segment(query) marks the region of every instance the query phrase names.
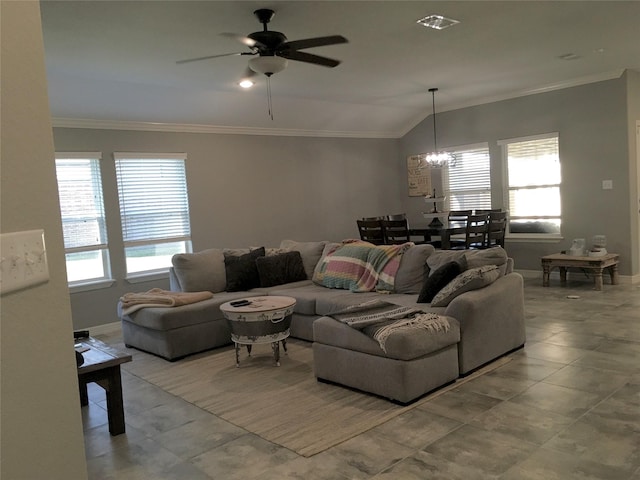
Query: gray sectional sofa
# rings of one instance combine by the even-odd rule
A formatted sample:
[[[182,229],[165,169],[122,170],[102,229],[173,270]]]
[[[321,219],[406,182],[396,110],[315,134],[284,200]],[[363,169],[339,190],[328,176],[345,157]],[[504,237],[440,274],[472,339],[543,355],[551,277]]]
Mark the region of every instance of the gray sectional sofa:
[[[473,251],[437,251],[430,245],[406,245],[396,257],[399,261],[392,288],[383,293],[376,291],[356,292],[343,288],[328,288],[319,272],[335,261],[337,249],[343,244],[328,242],[301,242],[286,240],[277,248],[266,248],[253,258],[261,257],[259,274],[276,265],[282,275],[267,275],[268,281],[242,291],[242,273],[232,272],[231,267],[246,259],[257,249],[211,249],[195,253],[174,256],[170,276],[170,290],[188,292],[213,291],[213,298],[188,305],[169,308],[144,308],[126,315],[118,305],[125,344],[173,360],[198,352],[231,343],[229,327],[219,307],[227,301],[253,296],[278,295],[294,297],[297,301],[291,324],[291,336],[313,342],[315,375],[319,378],[387,397],[405,403],[523,345],[525,341],[523,287],[522,277],[513,271],[513,262],[502,248]],[[332,318],[333,312],[376,299],[392,304],[419,309],[447,319],[450,328],[445,332],[421,331],[400,331],[389,338],[390,349],[384,350],[368,335]],[[454,263],[459,264],[461,273],[429,303],[419,303],[427,284],[433,289],[434,278]],[[285,252],[298,252],[304,271],[278,262]],[[298,280],[281,284],[273,284],[288,280],[287,276]]]

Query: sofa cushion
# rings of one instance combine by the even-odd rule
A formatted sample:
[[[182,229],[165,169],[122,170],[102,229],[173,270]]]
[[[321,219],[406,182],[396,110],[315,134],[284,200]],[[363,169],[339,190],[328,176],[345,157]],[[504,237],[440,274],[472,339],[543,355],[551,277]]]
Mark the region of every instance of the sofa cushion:
[[[285,249],[291,251],[298,251],[302,257],[302,261],[307,278],[310,279],[313,277],[314,270],[323,252],[326,242],[327,241],[309,242],[300,242],[292,240],[283,240],[280,245],[280,249]]]
[[[260,287],[267,287],[305,280],[306,276],[300,252],[296,251],[281,253],[276,255],[257,257],[256,264],[259,276]]]
[[[427,264],[429,275],[433,274],[437,270],[444,265],[453,261],[457,262],[460,266],[461,271],[465,271],[467,268],[467,263],[465,253],[464,251],[440,250],[427,257]]]
[[[479,289],[491,284],[501,276],[500,271],[498,266],[494,265],[487,265],[470,269],[460,274],[442,289],[436,295],[431,302],[433,306],[446,306],[456,297],[468,291]]]
[[[467,261],[467,269],[472,269],[487,265],[498,265],[501,276],[506,273],[508,256],[505,250],[501,247],[495,247],[481,250],[469,250],[464,253]]]
[[[405,251],[400,260],[400,265],[397,271],[395,279],[395,293],[411,294],[415,294],[420,292],[423,282],[424,271],[427,258],[435,252],[434,246],[425,244],[423,245],[414,245]]]
[[[230,292],[241,291],[245,291],[260,286],[260,279],[256,263],[256,259],[265,255],[265,250],[263,246],[246,254],[237,256],[224,253],[224,259],[226,278],[226,291]]]
[[[224,291],[226,286],[226,278],[224,257],[222,249],[208,249],[197,253],[177,254],[172,257],[172,263],[174,270],[182,291],[188,292],[205,291],[216,293]]]
[[[431,303],[436,294],[439,292],[453,280],[462,272],[460,264],[454,260],[450,262],[446,263],[437,269],[430,275],[425,278],[423,285],[418,298],[418,303]]]
[[[457,320],[450,317],[446,317],[449,323],[449,329],[435,332],[425,329],[402,329],[392,333],[386,341],[386,353],[382,350],[377,341],[361,331],[350,327],[343,323],[329,317],[321,317],[315,321],[313,326],[314,334],[314,342],[330,345],[349,350],[406,361],[421,357],[457,343],[460,339],[459,324]]]

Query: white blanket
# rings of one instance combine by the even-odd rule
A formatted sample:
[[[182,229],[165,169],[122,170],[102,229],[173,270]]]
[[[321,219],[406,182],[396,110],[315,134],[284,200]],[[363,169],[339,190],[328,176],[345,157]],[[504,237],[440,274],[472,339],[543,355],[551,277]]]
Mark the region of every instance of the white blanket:
[[[194,303],[212,298],[214,294],[208,291],[194,292],[181,292],[167,291],[159,288],[155,288],[146,292],[134,293],[126,293],[120,298],[123,314],[128,315],[142,308],[149,307],[174,307]]]

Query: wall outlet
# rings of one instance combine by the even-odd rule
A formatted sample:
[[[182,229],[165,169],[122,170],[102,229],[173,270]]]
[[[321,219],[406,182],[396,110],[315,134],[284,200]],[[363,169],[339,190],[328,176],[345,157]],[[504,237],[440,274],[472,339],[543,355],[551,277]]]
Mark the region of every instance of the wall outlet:
[[[613,189],[613,181],[611,180],[603,180],[602,183],[602,189],[605,190],[609,190]]]
[[[43,283],[49,281],[49,274],[43,230],[26,231],[0,234],[0,293],[4,294]]]

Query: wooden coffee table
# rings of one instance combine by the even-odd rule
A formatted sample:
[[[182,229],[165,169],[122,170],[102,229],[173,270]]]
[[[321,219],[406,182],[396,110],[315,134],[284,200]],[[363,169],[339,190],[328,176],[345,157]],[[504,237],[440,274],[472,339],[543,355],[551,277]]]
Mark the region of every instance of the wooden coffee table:
[[[76,351],[88,349],[82,352],[84,363],[77,368],[81,405],[84,406],[88,405],[88,399],[87,384],[93,382],[101,386],[106,391],[107,408],[109,431],[112,436],[118,435],[125,432],[125,426],[120,365],[132,361],[132,356],[118,351],[103,342],[92,337],[81,339],[75,339]]]
[[[551,268],[558,267],[560,272],[560,279],[562,284],[566,284],[566,280],[567,268],[573,267],[592,270],[594,271],[595,285],[596,290],[603,290],[603,271],[607,268],[609,271],[612,285],[618,285],[618,269],[619,255],[610,253],[603,256],[596,257],[586,256],[574,256],[560,253],[543,256],[541,260],[543,271],[543,286],[548,287]]]
[[[273,351],[275,365],[280,367],[279,356],[279,345],[281,341],[286,353],[286,338],[289,337],[291,320],[296,302],[295,298],[283,296],[262,296],[236,300],[222,304],[220,309],[227,320],[230,328],[232,341],[235,343],[236,367],[239,367],[239,357],[240,345],[246,345],[249,357],[251,353],[252,345],[270,343]],[[248,304],[239,306],[231,304],[241,300],[247,300]]]

